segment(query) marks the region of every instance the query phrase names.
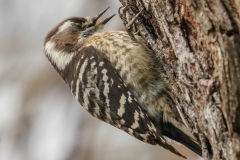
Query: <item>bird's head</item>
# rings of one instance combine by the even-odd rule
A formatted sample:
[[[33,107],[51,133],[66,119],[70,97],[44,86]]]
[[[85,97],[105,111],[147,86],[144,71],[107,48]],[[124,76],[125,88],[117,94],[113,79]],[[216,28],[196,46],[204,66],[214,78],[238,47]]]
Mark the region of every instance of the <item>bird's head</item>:
[[[104,26],[111,18],[115,16],[115,14],[99,22],[98,21],[101,16],[110,8],[108,6],[108,8],[104,10],[95,16],[93,17],[81,18],[83,17],[72,17],[65,20],[60,23],[50,31],[47,35],[45,39],[44,46],[46,55],[52,64],[56,64],[59,69],[63,69],[66,64],[67,64],[66,59],[70,59],[69,55],[70,56],[72,57],[73,53],[78,50],[82,42],[87,38],[92,35],[96,33],[101,32]],[[61,59],[64,59],[64,63],[62,60]],[[60,60],[62,61],[58,62]],[[58,64],[61,63],[63,64]]]
[[[66,35],[73,36],[78,36],[78,38],[79,40],[84,39],[102,30],[104,26],[111,18],[115,16],[115,14],[107,18],[102,21],[98,22],[99,18],[110,8],[108,6],[108,8],[104,10],[95,16],[93,17],[81,18],[83,17],[72,17],[65,20],[60,23],[49,32],[46,37],[45,42],[50,40],[56,37],[64,39],[68,38],[66,36]]]

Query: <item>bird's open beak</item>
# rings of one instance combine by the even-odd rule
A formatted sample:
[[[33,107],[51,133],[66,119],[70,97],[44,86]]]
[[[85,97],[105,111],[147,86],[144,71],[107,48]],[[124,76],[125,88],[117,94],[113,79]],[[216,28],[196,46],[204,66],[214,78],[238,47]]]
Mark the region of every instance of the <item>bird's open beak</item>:
[[[104,20],[97,23],[98,19],[111,7],[108,7],[108,8],[102,11],[98,14],[92,18],[94,26],[97,27],[101,25],[104,25],[112,18],[117,14],[115,14],[105,19]]]

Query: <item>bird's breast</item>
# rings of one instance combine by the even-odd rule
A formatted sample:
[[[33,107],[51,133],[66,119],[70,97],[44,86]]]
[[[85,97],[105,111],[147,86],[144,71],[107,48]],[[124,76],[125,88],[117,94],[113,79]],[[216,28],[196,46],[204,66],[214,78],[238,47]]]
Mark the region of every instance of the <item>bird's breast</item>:
[[[154,58],[153,52],[146,46],[141,38],[137,36],[137,41],[133,41],[126,32],[120,31],[110,31],[108,32],[104,32],[96,34],[90,37],[87,41],[87,46],[92,46],[104,53],[114,67],[122,78],[125,83],[134,94],[139,97],[142,96],[143,101],[147,97],[157,95],[162,86],[159,71],[159,67],[156,63],[156,61]],[[157,84],[156,81],[158,78],[159,82]]]

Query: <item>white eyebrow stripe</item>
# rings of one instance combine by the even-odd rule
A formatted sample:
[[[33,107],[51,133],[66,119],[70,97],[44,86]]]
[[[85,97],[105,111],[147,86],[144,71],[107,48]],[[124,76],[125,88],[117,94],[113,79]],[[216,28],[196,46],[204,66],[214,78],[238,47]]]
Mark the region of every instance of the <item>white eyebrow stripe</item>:
[[[58,29],[58,33],[63,31],[71,26],[73,22],[69,21],[67,21],[63,23]]]

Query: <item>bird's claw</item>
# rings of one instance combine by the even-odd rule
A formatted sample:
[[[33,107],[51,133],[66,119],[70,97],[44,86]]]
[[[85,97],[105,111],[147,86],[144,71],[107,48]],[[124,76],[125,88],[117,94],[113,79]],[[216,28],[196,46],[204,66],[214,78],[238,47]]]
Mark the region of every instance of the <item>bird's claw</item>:
[[[118,10],[119,15],[122,20],[127,32],[128,32],[129,35],[135,42],[136,40],[134,36],[134,34],[137,34],[138,32],[138,31],[134,33],[133,32],[133,27],[134,23],[141,13],[143,12],[144,8],[140,9],[142,10],[136,14],[130,21],[131,22],[128,22],[126,14],[127,10],[132,7],[136,7],[130,4],[129,4],[125,6],[121,6]]]

